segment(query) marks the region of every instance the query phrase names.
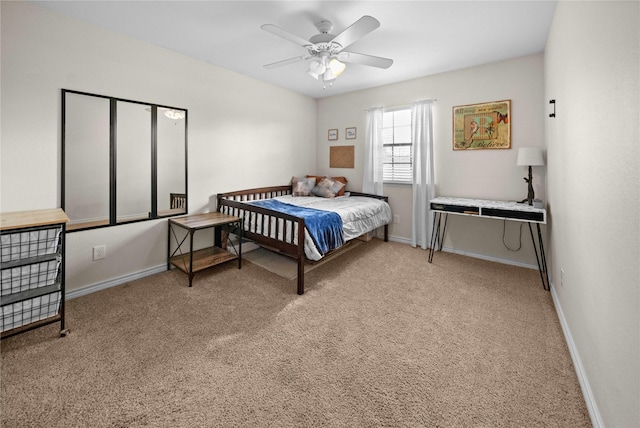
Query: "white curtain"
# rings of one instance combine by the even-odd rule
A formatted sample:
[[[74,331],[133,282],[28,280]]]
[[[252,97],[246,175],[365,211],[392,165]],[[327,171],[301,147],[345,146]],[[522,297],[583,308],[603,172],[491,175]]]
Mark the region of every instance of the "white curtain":
[[[411,246],[415,247],[419,244],[423,249],[427,249],[431,239],[433,214],[429,208],[429,200],[435,198],[433,145],[432,100],[415,102],[412,106],[412,137],[414,146],[413,159],[413,206]]]
[[[367,111],[367,118],[365,150],[364,171],[362,190],[365,193],[383,195],[383,139],[382,132],[383,112],[383,108],[375,108]]]

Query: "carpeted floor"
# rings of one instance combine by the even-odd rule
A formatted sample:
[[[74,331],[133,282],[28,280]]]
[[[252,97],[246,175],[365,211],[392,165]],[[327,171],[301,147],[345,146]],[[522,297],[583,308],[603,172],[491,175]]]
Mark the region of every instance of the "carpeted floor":
[[[537,271],[438,252],[432,264],[427,263],[427,252],[402,244],[372,240],[307,273],[305,295],[295,295],[295,283],[247,262],[240,271],[234,262],[197,274],[191,289],[184,273],[174,270],[72,300],[67,304],[68,337],[58,338],[56,324],[4,340],[2,344],[1,427],[352,427],[397,426],[420,427],[583,427],[591,425],[549,292],[543,291]]]

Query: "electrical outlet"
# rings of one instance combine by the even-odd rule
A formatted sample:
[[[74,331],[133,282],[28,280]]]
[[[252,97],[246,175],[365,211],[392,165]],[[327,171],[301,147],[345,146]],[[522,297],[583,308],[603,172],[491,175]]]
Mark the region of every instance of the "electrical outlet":
[[[106,257],[106,247],[105,245],[101,245],[99,246],[94,246],[93,249],[93,261],[103,259]]]
[[[560,269],[560,285],[563,286],[564,286],[564,281],[565,273],[564,269]]]
[[[400,216],[398,215],[394,215],[393,218],[393,224],[399,224],[400,222]]]

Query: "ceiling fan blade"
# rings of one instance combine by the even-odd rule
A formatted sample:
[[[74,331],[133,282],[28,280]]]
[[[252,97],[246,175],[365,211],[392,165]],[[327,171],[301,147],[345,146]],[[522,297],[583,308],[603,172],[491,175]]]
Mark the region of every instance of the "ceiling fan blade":
[[[343,52],[338,53],[337,58],[340,62],[361,64],[385,69],[390,67],[393,63],[392,59],[351,52]]]
[[[305,55],[297,57],[296,57],[285,60],[280,61],[273,63],[267,64],[263,66],[266,69],[271,69],[291,64],[299,62],[304,61],[312,57],[311,55]]]
[[[306,40],[301,37],[294,35],[283,29],[272,24],[265,24],[261,26],[261,30],[262,29],[273,34],[281,37],[307,49],[314,47],[314,44]]]
[[[362,37],[371,32],[380,26],[380,22],[371,16],[365,15],[350,26],[337,35],[332,41],[339,44],[343,48],[345,48],[358,40]]]

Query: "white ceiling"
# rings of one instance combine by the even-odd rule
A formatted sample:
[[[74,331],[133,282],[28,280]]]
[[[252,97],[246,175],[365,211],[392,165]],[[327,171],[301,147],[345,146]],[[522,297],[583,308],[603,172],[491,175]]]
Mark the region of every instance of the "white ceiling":
[[[38,5],[110,30],[130,36],[315,98],[319,98],[525,55],[543,52],[557,1],[451,1],[291,1],[34,1]],[[306,54],[306,49],[261,29],[262,24],[271,23],[307,40],[317,33],[314,23],[322,19],[330,20],[334,26],[333,34],[337,34],[364,15],[371,15],[380,21],[380,27],[353,44],[346,50],[394,59],[393,65],[387,70],[349,63],[344,73],[335,80],[333,86],[323,89],[323,83],[315,80],[306,73],[308,64],[300,63],[269,70],[264,69],[263,65]]]

